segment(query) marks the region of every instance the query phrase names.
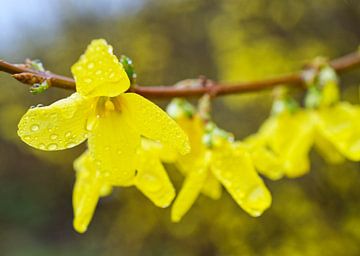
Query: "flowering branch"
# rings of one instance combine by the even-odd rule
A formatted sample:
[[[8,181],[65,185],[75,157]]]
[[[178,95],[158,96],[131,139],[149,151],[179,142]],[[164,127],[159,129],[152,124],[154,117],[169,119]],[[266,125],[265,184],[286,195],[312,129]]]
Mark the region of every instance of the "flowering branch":
[[[272,78],[257,81],[243,82],[232,84],[226,84],[208,80],[204,78],[185,80],[189,82],[190,86],[144,86],[136,85],[128,90],[149,98],[162,98],[185,97],[198,97],[205,94],[211,95],[212,97],[231,94],[250,92],[272,88],[278,85],[297,86],[303,86],[305,82],[304,79],[304,70],[292,73],[276,76]],[[72,78],[56,74],[46,71],[37,70],[25,64],[12,64],[0,59],[0,71],[11,74],[16,79],[25,84],[33,85],[37,83],[47,82],[51,86],[71,90],[75,90],[75,82]],[[330,66],[339,73],[352,69],[360,65],[360,53],[357,51],[333,60],[329,62]]]

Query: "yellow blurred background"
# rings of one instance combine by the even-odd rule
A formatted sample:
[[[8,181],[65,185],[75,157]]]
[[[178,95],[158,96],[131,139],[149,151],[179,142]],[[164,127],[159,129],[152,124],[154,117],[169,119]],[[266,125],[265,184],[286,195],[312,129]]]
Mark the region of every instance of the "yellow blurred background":
[[[179,224],[170,223],[170,210],[157,208],[137,190],[132,188],[117,188],[112,196],[102,199],[87,233],[80,235],[73,231],[71,197],[75,175],[71,163],[84,150],[85,145],[63,152],[42,152],[32,149],[20,141],[16,134],[17,122],[30,105],[48,104],[70,93],[55,88],[36,96],[30,94],[28,88],[13,80],[6,74],[0,74],[0,255],[196,255],[360,255],[360,163],[347,162],[340,165],[328,165],[313,151],[311,155],[312,164],[310,173],[301,178],[276,181],[265,180],[273,195],[273,206],[258,218],[249,217],[225,192],[220,200],[215,201],[202,196]],[[224,81],[247,81],[299,69],[308,61],[317,56],[335,57],[357,49],[360,42],[360,2],[356,0],[305,0],[301,1],[259,0],[117,0],[91,1],[61,0],[54,1],[37,0],[0,1],[0,58],[12,62],[22,62],[26,58],[41,59],[48,70],[70,76],[70,68],[93,38],[104,38],[113,45],[116,55],[125,54],[134,60],[140,85],[172,84],[180,80],[205,75],[209,78]],[[213,117],[221,127],[234,133],[239,140],[254,132],[269,114],[272,99],[270,91],[220,98],[215,100]],[[348,73],[342,77],[342,98],[359,105],[360,69]],[[167,169],[177,188],[181,185],[182,177],[170,164]],[[304,92],[292,91],[300,100]],[[168,101],[156,101],[163,107]]]

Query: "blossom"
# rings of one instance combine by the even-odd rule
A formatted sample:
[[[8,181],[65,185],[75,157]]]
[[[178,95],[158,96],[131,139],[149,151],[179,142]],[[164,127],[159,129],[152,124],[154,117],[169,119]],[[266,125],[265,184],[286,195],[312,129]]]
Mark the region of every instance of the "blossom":
[[[275,101],[273,107],[276,111],[266,120],[257,133],[248,137],[245,141],[246,145],[248,146],[257,169],[261,173],[272,179],[279,179],[285,175],[288,177],[297,177],[303,175],[308,172],[310,168],[309,159],[309,153],[313,145],[328,163],[338,163],[348,159],[354,161],[360,161],[360,107],[346,102],[339,101],[339,94],[336,79],[334,73],[326,66],[320,73],[317,86],[311,86],[308,90],[307,96],[305,101],[307,108],[294,107],[293,101],[286,96]]]
[[[72,70],[76,83],[76,92],[69,97],[58,101],[49,106],[30,108],[22,118],[18,126],[18,133],[23,141],[33,147],[44,150],[61,150],[73,147],[88,139],[89,156],[95,163],[99,172],[110,184],[124,186],[131,184],[135,176],[137,157],[137,150],[140,146],[142,137],[157,141],[183,154],[189,152],[189,145],[187,136],[176,123],[167,114],[154,104],[136,93],[125,93],[129,88],[130,84],[127,74],[115,55],[113,55],[111,46],[107,44],[105,40],[99,39],[91,42],[86,51],[79,61],[72,66]]]
[[[158,143],[146,139],[142,139],[141,147],[137,150],[137,156],[139,160],[136,164],[136,174],[131,183],[127,184],[129,186],[135,186],[156,205],[160,207],[167,207],[175,197],[175,190],[161,162],[162,161],[169,162],[174,161],[176,155]],[[74,168],[76,172],[76,180],[73,192],[73,199],[74,219],[73,223],[75,230],[81,233],[85,232],[91,220],[100,197],[106,196],[111,193],[113,186],[99,170],[94,161],[91,157],[89,151],[87,151],[74,161]]]
[[[248,137],[244,141],[248,147],[257,170],[261,173],[272,179],[278,179],[285,175],[289,177],[298,177],[308,172],[310,167],[308,154],[313,144],[314,138],[314,128],[312,115],[307,111],[296,111],[295,113],[288,111],[274,114],[266,120],[257,133]]]
[[[232,141],[231,135],[212,124],[206,126],[199,116],[196,114],[192,116],[185,115],[175,118],[188,135],[192,150],[189,154],[179,157],[175,163],[177,167],[185,176],[185,180],[179,193],[172,206],[171,217],[174,222],[178,222],[186,213],[194,203],[201,192],[206,195],[214,199],[220,198],[221,192],[221,185],[223,185],[241,207],[252,216],[258,216],[271,205],[271,196],[263,182],[256,172],[253,165],[250,157],[242,143]]]

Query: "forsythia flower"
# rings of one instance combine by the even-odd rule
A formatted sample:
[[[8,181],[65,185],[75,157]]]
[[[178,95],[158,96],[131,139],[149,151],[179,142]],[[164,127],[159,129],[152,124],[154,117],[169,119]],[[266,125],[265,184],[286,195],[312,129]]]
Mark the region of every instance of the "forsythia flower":
[[[346,158],[355,161],[360,161],[360,107],[344,102],[339,102],[337,82],[335,76],[330,69],[326,67],[321,72],[318,79],[320,84],[321,90],[314,87],[309,88],[307,98],[306,97],[308,109],[292,108],[286,98],[274,102],[275,110],[277,105],[281,106],[277,112],[267,119],[256,134],[249,137],[245,141],[250,150],[254,162],[259,172],[273,179],[277,179],[285,175],[289,177],[295,177],[300,176],[309,171],[309,153],[313,144],[317,148],[320,154],[330,163],[338,163],[342,161]]]
[[[294,113],[285,110],[284,112],[275,114],[266,120],[259,130],[257,134],[252,135],[245,140],[246,145],[248,145],[255,165],[258,171],[263,174],[272,179],[278,179],[285,175],[289,177],[298,177],[309,171],[309,159],[308,155],[314,140],[314,133],[312,116],[306,111],[298,111]]]
[[[18,133],[22,140],[33,147],[44,150],[61,150],[76,146],[88,138],[88,144],[90,156],[95,162],[100,172],[114,185],[126,185],[134,178],[136,159],[137,161],[136,151],[139,147],[141,136],[160,142],[173,148],[183,154],[189,151],[188,139],[179,126],[169,116],[153,103],[134,93],[124,93],[129,89],[130,83],[126,73],[116,57],[112,53],[112,47],[106,44],[106,40],[93,40],[86,52],[72,68],[76,83],[77,92],[65,99],[60,100],[47,107],[37,107],[29,109],[20,121]]]
[[[180,125],[187,133],[189,137],[192,149],[191,153],[185,156],[181,156],[176,162],[176,166],[185,176],[185,181],[172,207],[171,217],[173,221],[178,222],[193,204],[201,192],[210,197],[215,199],[220,197],[221,193],[221,183],[241,207],[252,216],[258,216],[271,205],[271,196],[263,182],[256,172],[251,161],[250,157],[242,144],[233,142],[232,138],[229,134],[213,125],[210,125],[210,128],[206,128],[203,121],[196,115],[191,117],[186,115],[179,117],[174,116]]]
[[[79,174],[80,184],[89,183],[82,189],[74,189],[86,193],[94,193],[88,198],[98,198],[104,181],[105,186],[128,186],[136,183],[141,190],[157,204],[163,207],[169,204],[169,199],[157,198],[146,182],[142,186],[141,175],[135,179],[138,163],[143,161],[144,155],[139,150],[141,143],[141,138],[148,138],[182,154],[187,153],[190,149],[187,136],[177,124],[163,111],[153,103],[135,93],[126,93],[130,86],[130,82],[124,68],[112,52],[112,48],[105,40],[99,39],[91,42],[86,51],[77,63],[73,65],[72,70],[76,83],[76,92],[69,97],[58,101],[49,106],[32,108],[24,115],[19,124],[18,134],[24,142],[36,148],[50,151],[71,148],[88,139],[88,153],[78,160],[77,169],[88,169],[83,173],[91,173],[96,176],[83,179],[84,174]],[[80,230],[86,229],[89,216],[79,221]],[[80,198],[73,201],[75,206],[79,206],[75,213],[79,215],[82,208]],[[154,167],[154,172],[160,171],[159,166],[148,165]],[[91,207],[85,207],[83,211],[92,212]],[[173,192],[169,192],[168,198],[173,197]],[[92,167],[83,168],[83,166],[96,165]],[[163,180],[167,182],[163,174],[161,174]],[[147,179],[147,175],[142,178]]]
[[[175,196],[175,191],[161,162],[173,162],[177,156],[160,144],[146,139],[142,139],[142,144],[137,153],[138,161],[136,167],[137,172],[135,177],[132,182],[127,186],[135,186],[156,205],[160,207],[168,207]],[[87,150],[74,163],[74,168],[76,171],[76,181],[74,186],[73,195],[74,223],[74,228],[81,233],[85,232],[91,220],[100,197],[109,195],[113,189],[110,182],[98,171],[95,163]]]

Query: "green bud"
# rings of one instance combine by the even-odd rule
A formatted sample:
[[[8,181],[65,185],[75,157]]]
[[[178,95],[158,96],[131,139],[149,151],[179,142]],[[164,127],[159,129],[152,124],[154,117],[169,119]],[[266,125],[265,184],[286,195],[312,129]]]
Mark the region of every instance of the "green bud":
[[[49,83],[46,81],[45,81],[40,84],[40,83],[33,84],[30,88],[30,92],[35,95],[38,94],[42,93],[49,88]]]
[[[195,109],[193,105],[188,102],[187,100],[180,98],[174,98],[167,107],[166,110],[167,112],[172,118],[177,119],[183,117],[192,118],[195,113]]]
[[[131,84],[132,85],[136,83],[136,79],[137,75],[135,71],[134,66],[132,60],[128,57],[124,55],[121,55],[120,60],[120,62],[123,66],[127,74]]]

